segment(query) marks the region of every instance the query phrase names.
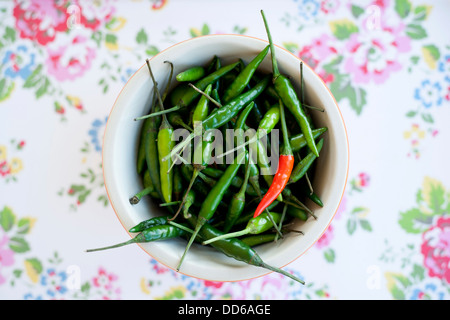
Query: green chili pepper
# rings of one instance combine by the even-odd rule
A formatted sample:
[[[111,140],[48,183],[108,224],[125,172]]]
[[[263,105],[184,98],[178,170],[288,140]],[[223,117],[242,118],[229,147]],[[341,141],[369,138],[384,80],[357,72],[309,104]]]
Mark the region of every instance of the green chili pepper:
[[[309,152],[307,156],[300,161],[294,168],[292,172],[291,176],[289,180],[289,183],[294,183],[296,182],[303,177],[311,165],[317,157],[314,152]],[[317,146],[318,152],[320,152],[322,148],[323,144],[323,138],[318,142]]]
[[[168,216],[158,216],[142,221],[133,227],[129,229],[130,234],[131,233],[138,233],[143,231],[153,226],[166,224],[168,220]]]
[[[210,84],[214,83],[223,76],[235,68],[239,64],[236,62],[231,64],[227,65],[195,82],[195,87],[203,91]],[[180,98],[179,96],[179,100],[177,101],[177,105],[187,106],[191,103],[198,97],[200,93],[194,89],[189,86]]]
[[[250,234],[259,234],[264,232],[270,229],[274,226],[273,222],[277,223],[281,221],[281,214],[273,212],[268,212],[266,211],[256,217],[250,219],[245,229],[238,231],[224,234],[218,237],[207,240],[202,243],[206,245],[216,241],[225,239],[230,238],[235,238]],[[272,217],[273,221],[269,218],[269,214]]]
[[[246,66],[244,68],[238,75],[228,88],[224,91],[223,99],[224,103],[227,103],[242,93],[249,83],[253,75],[256,71],[259,66],[266,56],[271,46],[267,46]]]
[[[202,95],[199,100],[195,108],[194,109],[192,116],[192,122],[194,125],[194,129],[196,125],[197,124],[202,121],[208,116],[209,112],[209,99],[204,95]],[[212,89],[212,84],[209,84],[206,88],[204,92],[204,93],[208,95],[211,93]]]
[[[271,77],[267,76],[251,89],[233,99],[222,107],[214,110],[203,122],[203,130],[213,129],[218,128],[229,121],[237,115],[246,105],[254,100],[262,93],[269,83],[270,78]]]
[[[246,263],[252,265],[264,268],[284,275],[302,284],[306,284],[304,281],[281,269],[266,264],[260,257],[256,251],[242,241],[236,238],[231,238],[229,239],[219,240],[212,243],[211,246],[220,251],[226,255],[235,259]],[[199,236],[205,241],[219,236],[224,233],[205,222],[199,232]],[[193,215],[188,221],[192,226],[196,226],[198,223],[198,219]]]
[[[246,224],[253,218],[255,210],[251,210],[242,214],[237,220],[235,224],[236,225]],[[270,204],[267,208],[267,209],[269,212],[275,208],[281,202],[277,200],[276,200]]]
[[[131,239],[127,241],[117,244],[110,246],[99,248],[86,250],[86,252],[91,252],[109,249],[116,248],[127,245],[135,243],[145,243],[150,242],[170,239],[175,238],[186,235],[188,233],[184,230],[179,228],[172,225],[167,224],[165,225],[156,225],[148,228],[141,232]]]
[[[181,72],[176,75],[176,80],[180,82],[184,82],[195,81],[201,79],[205,74],[205,69],[201,66],[196,66],[194,67],[189,68],[186,70]]]
[[[263,244],[275,241],[277,236],[278,236],[278,233],[268,233],[264,234],[260,234],[248,236],[241,239],[245,244],[251,247],[254,247]]]
[[[250,167],[248,163],[246,165],[246,171],[244,180],[241,187],[238,192],[233,195],[230,201],[229,209],[225,218],[224,226],[223,228],[224,232],[229,232],[243,211],[244,210],[246,197],[245,196],[249,178],[250,172]]]
[[[171,151],[175,145],[175,141],[172,140],[173,130],[174,130],[172,126],[169,122],[165,114],[162,114],[162,122],[159,128],[157,136],[157,144],[159,160],[160,172],[160,179],[162,196],[162,200],[167,203],[172,202],[173,182],[173,171],[169,169],[171,169],[172,162],[172,158],[164,159]],[[156,82],[148,59],[147,60],[147,64],[154,86],[156,86]],[[161,110],[164,110],[163,102],[158,90],[156,87],[156,92]],[[171,74],[173,71],[173,65],[169,62],[171,66]]]
[[[130,203],[133,204],[137,204],[145,195],[149,195],[153,198],[158,199],[160,199],[159,195],[155,189],[155,187],[150,177],[150,174],[148,169],[144,171],[143,180],[143,185],[144,189],[139,192],[132,197],[130,199]]]
[[[202,158],[200,163],[196,162],[197,159],[194,160],[194,170],[190,181],[182,201],[177,211],[172,219],[175,219],[179,213],[182,209],[187,196],[199,174],[207,165],[210,159],[214,140],[213,141],[212,132],[211,132],[204,137],[201,142],[196,145],[194,152],[194,159],[199,152]],[[200,98],[194,111],[193,118],[194,130],[198,131],[196,127],[200,126],[205,117],[208,115],[208,109],[209,101],[203,94]],[[212,87],[211,83],[206,88],[207,92],[211,92]]]
[[[221,177],[223,175],[224,171],[221,169],[216,168],[212,167],[206,167],[202,172],[206,175],[212,178],[217,179]],[[237,175],[232,179],[231,186],[236,188],[240,188],[242,186],[244,179],[243,178]],[[259,194],[252,185],[247,185],[245,190],[247,194],[251,196],[255,196],[259,195]],[[249,165],[250,175],[249,179],[250,179],[254,166]],[[248,157],[245,158],[246,164],[248,161]],[[245,174],[246,168],[245,170],[244,168],[244,176]]]
[[[152,186],[143,189],[134,195],[129,199],[130,204],[134,205],[138,203],[139,203],[142,198],[143,197],[152,193],[153,191],[154,193],[154,187]]]
[[[187,124],[186,124],[180,114],[181,113],[176,112],[172,112],[166,115],[169,121],[173,126],[177,126],[182,127],[192,132],[194,130]]]
[[[149,173],[150,178],[153,184],[154,188],[159,195],[160,199],[163,199],[163,194],[162,194],[160,177],[159,168],[159,161],[157,141],[158,132],[161,122],[161,115],[156,117],[152,117],[145,120],[145,121],[150,123],[147,129],[146,127],[144,138],[145,153],[147,166]],[[153,107],[155,111],[159,111],[159,104],[155,104]]]
[[[189,210],[190,208],[195,202],[196,195],[194,191],[192,189],[188,191],[187,194],[185,201],[183,205],[183,215],[186,219],[190,217]]]
[[[142,126],[138,148],[137,159],[137,166],[136,164],[138,174],[142,173],[146,165],[145,141],[145,136],[150,128],[152,124],[152,122],[150,119],[146,119],[143,124]],[[153,101],[152,106],[155,105]]]
[[[288,205],[287,209],[287,213],[291,216],[295,218],[297,218],[303,221],[306,221],[308,217],[308,215],[306,211],[299,208],[295,206],[289,205]]]
[[[233,178],[237,173],[243,160],[243,156],[237,158],[233,163],[229,165],[222,176],[217,182],[208,194],[201,206],[198,216],[197,223],[195,227],[194,232],[191,237],[178,265],[177,270],[180,268],[185,256],[197,235],[199,231],[206,222],[212,218],[214,214],[230,185]]]
[[[280,119],[280,107],[277,105],[272,107],[265,113],[263,117],[259,123],[258,131],[260,130],[264,130],[266,134],[269,134],[275,126],[279,123]]]
[[[263,10],[261,12],[269,40],[272,57],[273,81],[274,87],[278,95],[286,107],[293,115],[297,121],[306,140],[308,146],[314,154],[318,157],[319,155],[309,122],[292,84],[288,78],[281,74],[278,68],[277,62],[275,54],[275,49],[270,32]]]
[[[305,146],[306,146],[306,141],[305,136],[301,133],[290,137],[290,142],[293,153],[294,152],[298,151]],[[312,130],[313,138],[316,139],[325,132],[327,131],[327,127],[323,127],[316,129]]]
[[[174,173],[173,174],[173,193],[174,197],[173,198],[177,201],[181,200],[184,187],[183,184],[183,182],[179,166],[175,166],[173,169]]]

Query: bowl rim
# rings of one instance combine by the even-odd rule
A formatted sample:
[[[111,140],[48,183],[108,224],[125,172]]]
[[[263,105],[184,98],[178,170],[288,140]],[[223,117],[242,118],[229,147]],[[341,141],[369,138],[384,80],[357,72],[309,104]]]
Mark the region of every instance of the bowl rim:
[[[303,62],[303,66],[308,68],[321,83],[328,93],[329,97],[331,97],[338,113],[345,137],[346,158],[345,177],[342,182],[342,191],[335,211],[329,218],[327,225],[323,229],[321,233],[316,236],[314,241],[312,241],[308,247],[297,255],[292,257],[289,261],[278,267],[283,268],[297,260],[306,253],[314,246],[327,230],[334,219],[338,211],[343,199],[347,185],[349,173],[350,159],[350,150],[348,133],[344,118],[340,107],[331,91],[320,76],[314,71],[315,70],[299,57],[285,48],[274,43],[274,46],[278,49],[288,53],[297,60]],[[115,108],[119,99],[127,86],[146,64],[145,62],[132,74],[117,94],[113,104],[109,112],[102,140],[102,172],[105,190],[109,201],[110,206],[113,210],[116,217],[129,236],[132,237],[132,235],[127,229],[113,204],[112,198],[106,182],[106,176],[104,163],[105,155],[105,148],[104,148],[107,130],[110,123],[109,119]],[[140,243],[136,244],[149,256],[166,267],[180,274],[205,281],[226,282],[232,282],[247,281],[265,276],[274,272],[274,271],[267,270],[258,275],[250,276],[245,278],[234,280],[217,280],[186,273],[181,270],[176,270],[148,252]],[[268,45],[270,41],[254,36],[229,33],[217,34],[202,35],[180,41],[167,47],[148,59],[150,61],[174,47],[201,38],[224,37],[237,37],[246,38],[263,42]]]

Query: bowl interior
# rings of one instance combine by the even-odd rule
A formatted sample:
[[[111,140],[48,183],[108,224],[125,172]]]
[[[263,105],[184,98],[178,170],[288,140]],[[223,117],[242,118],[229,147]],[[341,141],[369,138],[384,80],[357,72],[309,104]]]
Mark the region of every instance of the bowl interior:
[[[257,247],[257,251],[265,262],[276,267],[283,267],[299,257],[318,240],[330,223],[338,207],[344,191],[348,170],[348,142],[344,123],[338,107],[331,93],[320,79],[306,64],[304,68],[305,93],[307,101],[312,105],[324,108],[325,112],[315,112],[313,118],[317,127],[327,126],[328,130],[323,136],[325,141],[316,169],[321,174],[316,174],[312,184],[324,203],[323,209],[310,203],[318,220],[311,218],[304,222],[300,222],[293,227],[303,231],[304,235],[290,235],[277,242]],[[105,131],[103,151],[103,166],[105,183],[111,204],[118,218],[126,230],[149,217],[164,214],[147,196],[137,205],[130,205],[128,198],[142,189],[141,180],[135,169],[138,141],[142,123],[132,120],[137,117],[148,113],[152,94],[153,85],[145,63],[131,78],[120,93],[111,111]],[[191,66],[207,64],[215,54],[221,58],[223,65],[234,62],[240,58],[248,63],[269,43],[265,40],[239,35],[213,35],[190,39],[168,48],[152,58],[150,64],[161,91],[168,85],[174,86],[175,82],[168,84],[169,65],[163,62],[167,60],[173,62],[175,74]],[[268,270],[252,266],[225,256],[211,248],[194,244],[188,253],[180,270],[184,274],[202,279],[218,281],[233,281],[244,280],[267,274]],[[169,268],[175,269],[187,243],[182,240],[174,240],[150,243],[140,245],[149,255]],[[280,72],[291,77],[295,87],[299,90],[299,59],[284,49],[276,47]],[[259,69],[264,72],[271,73],[270,52]]]

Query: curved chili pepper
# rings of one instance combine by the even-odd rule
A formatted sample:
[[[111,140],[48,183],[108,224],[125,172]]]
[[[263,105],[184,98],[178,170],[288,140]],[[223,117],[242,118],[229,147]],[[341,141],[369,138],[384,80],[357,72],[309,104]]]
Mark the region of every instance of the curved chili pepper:
[[[222,107],[214,110],[202,123],[204,130],[219,128],[224,124],[228,122],[238,114],[246,105],[254,100],[262,93],[269,83],[270,79],[270,76],[266,76],[252,88],[244,93],[238,96]]]
[[[209,161],[211,156],[211,152],[213,145],[214,141],[210,135],[207,135],[201,142],[197,144],[197,148],[199,148],[201,153],[201,163],[197,164],[194,164],[194,170],[189,184],[187,188],[182,201],[177,211],[171,220],[175,219],[183,207],[187,197],[195,181],[200,173],[207,165]],[[209,101],[206,96],[202,95],[199,100],[194,110],[193,117],[194,130],[196,131],[197,128],[208,114]],[[210,84],[206,87],[206,92],[208,93],[212,90],[212,85]]]
[[[224,225],[223,230],[225,232],[229,232],[232,227],[243,211],[245,206],[245,196],[248,183],[250,174],[250,167],[248,162],[246,165],[246,170],[244,180],[238,192],[233,195],[230,201],[229,209],[225,217]]]
[[[254,247],[263,244],[275,241],[278,235],[278,233],[267,233],[265,234],[260,234],[248,236],[241,239],[245,244],[251,247]]]
[[[289,179],[289,183],[294,183],[296,182],[304,176],[314,161],[317,157],[316,156],[313,152],[309,152],[307,156],[300,161],[295,167],[292,172],[291,176]],[[319,152],[321,151],[323,144],[324,141],[323,138],[317,143],[317,148]]]
[[[224,66],[210,74],[195,82],[194,86],[200,90],[204,90],[209,84],[214,83],[223,76],[235,68],[239,64],[236,62],[231,64]],[[187,106],[192,102],[201,94],[191,87],[188,86],[184,93],[178,98],[177,105]]]
[[[306,139],[308,146],[318,158],[319,153],[311,132],[311,128],[300,101],[299,100],[296,92],[291,82],[288,78],[281,74],[278,68],[277,62],[275,54],[275,49],[270,32],[263,10],[261,11],[270,45],[272,58],[273,80],[274,87],[278,95],[285,105],[287,109],[291,112],[297,121]]]
[[[205,74],[205,69],[201,66],[196,66],[189,68],[181,72],[176,75],[176,80],[180,82],[184,82],[195,81],[201,79]]]
[[[237,76],[227,89],[226,89],[224,93],[223,98],[224,104],[230,101],[237,96],[242,93],[249,83],[253,75],[266,56],[271,46],[267,46],[255,57],[250,62],[247,66],[245,66],[241,72]]]
[[[199,212],[197,222],[193,233],[188,243],[177,267],[178,271],[189,249],[200,230],[206,222],[212,218],[230,185],[233,178],[237,173],[241,165],[244,156],[237,158],[233,163],[228,166],[224,173],[217,182],[208,194],[202,204]],[[245,154],[241,153],[243,155]]]
[[[157,136],[157,147],[159,160],[160,172],[160,181],[161,185],[162,199],[167,203],[172,202],[173,180],[173,171],[170,169],[173,161],[171,157],[165,160],[164,159],[170,152],[173,148],[176,142],[172,140],[173,130],[172,126],[164,113],[162,116],[162,122],[159,128]],[[148,58],[146,61],[154,86],[156,86],[156,83]],[[163,102],[158,90],[156,87],[156,92],[161,110],[164,110]],[[164,61],[170,63],[171,68],[170,77],[172,76],[173,68],[172,62]]]
[[[254,266],[261,267],[288,277],[301,284],[305,284],[305,282],[297,277],[281,269],[272,266],[265,263],[254,249],[239,239],[235,238],[229,238],[231,239],[218,240],[211,244],[211,246],[225,254],[225,255]],[[215,228],[208,223],[204,223],[198,234],[203,240],[207,240],[219,236],[224,233]],[[193,226],[198,225],[198,220],[194,215],[187,221]]]
[[[264,232],[268,230],[273,227],[273,223],[277,223],[281,221],[281,214],[273,212],[265,212],[260,215],[249,220],[248,224],[244,229],[230,233],[226,233],[220,236],[203,241],[202,245],[206,245],[216,241],[226,239],[233,238],[237,238],[245,235],[252,234],[259,234]],[[271,217],[270,219],[269,214]]]
[[[153,226],[166,224],[168,220],[168,216],[158,216],[142,221],[128,230],[131,233],[138,233],[143,231]]]
[[[144,243],[169,239],[176,238],[181,236],[185,236],[188,232],[178,227],[168,224],[162,225],[155,225],[146,229],[138,234],[134,237],[127,241],[117,244],[105,247],[90,249],[86,250],[86,252],[91,252],[105,250],[119,247],[135,243]]]
[[[281,121],[283,136],[284,146],[279,158],[277,171],[269,188],[269,189],[262,199],[254,213],[254,217],[259,216],[282,192],[286,185],[289,180],[292,170],[294,166],[294,157],[290,146],[288,134],[286,126],[284,107],[282,102],[280,100],[280,111]]]

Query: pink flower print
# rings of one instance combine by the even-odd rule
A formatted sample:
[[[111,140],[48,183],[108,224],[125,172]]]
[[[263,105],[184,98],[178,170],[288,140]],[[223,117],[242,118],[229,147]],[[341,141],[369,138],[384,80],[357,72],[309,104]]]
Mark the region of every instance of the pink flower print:
[[[12,266],[14,263],[14,253],[7,245],[10,239],[5,235],[4,234],[2,239],[1,237],[0,244],[0,270],[4,267]],[[5,277],[0,274],[0,285],[1,285],[6,282],[6,281]]]
[[[102,289],[111,290],[113,287],[113,283],[116,279],[117,281],[117,276],[111,273],[109,275],[104,268],[99,268],[98,275],[97,277],[94,277],[93,282],[94,286],[100,289]]]
[[[399,62],[399,53],[408,52],[411,48],[409,38],[403,34],[404,26],[400,23],[396,28],[378,26],[373,29],[361,28],[360,31],[351,35],[345,47],[347,51],[345,55],[344,67],[345,71],[352,75],[355,83],[368,83],[372,81],[376,84],[384,83],[388,78],[390,74],[400,70],[402,66]]]
[[[72,80],[83,75],[86,71],[90,69],[92,62],[96,55],[96,53],[94,49],[88,46],[88,38],[81,35],[77,35],[71,40],[69,45],[65,46],[61,46],[55,49],[50,47],[48,49],[48,58],[46,63],[49,74],[54,76],[58,81]]]
[[[320,9],[323,13],[328,14],[330,14],[336,12],[340,5],[340,1],[338,0],[322,0],[320,5]]]
[[[424,232],[422,236],[423,242],[421,246],[421,252],[424,258],[424,264],[428,271],[429,277],[436,277],[449,283],[450,283],[450,218],[440,217],[437,221],[436,225],[432,226],[431,228]]]
[[[329,225],[329,226],[322,236],[321,237],[316,243],[316,247],[320,249],[327,247],[328,247],[331,241],[334,236],[333,230],[333,226],[331,225]]]
[[[13,15],[15,18],[15,24],[19,32],[21,38],[30,39],[35,41],[42,45],[53,42],[58,32],[64,32],[68,29],[66,21],[67,22],[68,15],[66,11],[67,0],[15,0],[14,3]]]
[[[80,23],[85,27],[94,31],[98,30],[112,19],[116,9],[115,10],[114,1],[108,0],[97,1],[85,0],[79,0],[73,3],[79,6],[80,10]]]
[[[299,53],[299,57],[309,66],[314,69],[316,73],[320,76],[325,83],[333,82],[335,75],[326,73],[321,67],[324,63],[328,59],[335,57],[338,51],[332,42],[333,38],[327,34],[323,34],[319,37],[314,39],[310,44],[303,47]]]

